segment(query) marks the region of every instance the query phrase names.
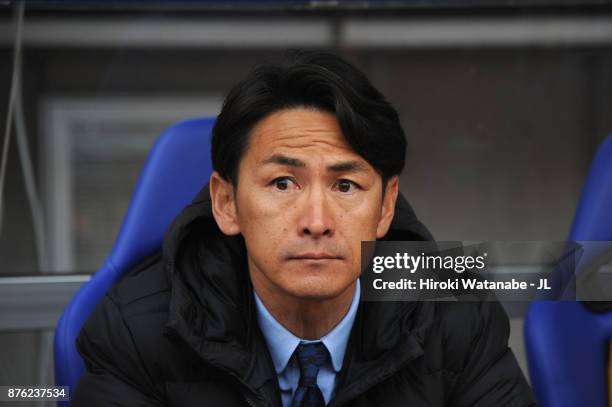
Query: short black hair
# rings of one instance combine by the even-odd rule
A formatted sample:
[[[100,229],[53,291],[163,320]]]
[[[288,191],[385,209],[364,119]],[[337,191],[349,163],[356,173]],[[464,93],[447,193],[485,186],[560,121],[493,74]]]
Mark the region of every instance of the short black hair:
[[[289,51],[280,63],[261,65],[257,67],[243,80],[234,86],[227,95],[213,129],[211,150],[213,169],[237,187],[239,164],[249,144],[250,131],[260,120],[277,111],[300,107],[315,108],[335,115],[348,144],[381,175],[383,182],[383,192],[388,178],[400,174],[404,166],[406,150],[406,139],[396,111],[386,99],[359,70],[338,56],[327,52],[309,51]]]

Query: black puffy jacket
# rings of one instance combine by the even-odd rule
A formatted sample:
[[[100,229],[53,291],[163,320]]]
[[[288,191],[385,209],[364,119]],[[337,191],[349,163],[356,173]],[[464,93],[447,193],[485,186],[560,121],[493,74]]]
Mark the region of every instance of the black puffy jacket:
[[[182,407],[281,406],[278,382],[266,344],[259,329],[246,264],[243,238],[221,235],[212,217],[208,188],[204,188],[191,205],[184,209],[167,232],[161,253],[151,257],[113,287],[82,329],[76,344],[88,367],[74,394],[73,405],[86,407],[105,406],[178,406]],[[335,394],[329,406],[407,406],[411,407],[460,406],[525,406],[534,404],[531,391],[507,343],[509,331],[508,318],[498,302],[453,303],[447,302],[362,302],[359,306]],[[394,240],[430,240],[429,232],[416,218],[408,203],[400,197],[388,238]]]

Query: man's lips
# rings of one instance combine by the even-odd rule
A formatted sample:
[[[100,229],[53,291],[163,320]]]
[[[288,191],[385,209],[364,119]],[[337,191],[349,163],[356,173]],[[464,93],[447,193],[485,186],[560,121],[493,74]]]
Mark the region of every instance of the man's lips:
[[[304,253],[296,255],[289,256],[287,260],[295,260],[314,261],[337,260],[341,260],[343,257],[327,253],[307,252],[309,253]]]

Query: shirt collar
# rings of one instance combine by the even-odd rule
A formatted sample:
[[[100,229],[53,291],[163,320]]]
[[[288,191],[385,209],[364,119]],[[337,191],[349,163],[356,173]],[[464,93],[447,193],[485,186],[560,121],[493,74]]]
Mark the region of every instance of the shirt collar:
[[[360,281],[358,278],[355,289],[355,293],[350,307],[347,313],[337,326],[332,329],[329,333],[322,337],[321,340],[328,350],[331,356],[333,368],[335,372],[339,372],[341,370],[351,330],[355,319],[360,298]]]
[[[294,335],[278,322],[269,312],[255,291],[253,290],[257,312],[258,321],[260,328],[267,343],[270,354],[277,374],[280,374],[287,366],[289,360],[300,342],[312,342],[300,338]],[[356,315],[360,297],[360,282],[357,278],[354,296],[348,311],[339,324],[335,326],[332,330],[320,339],[326,347],[331,356],[332,366],[335,372],[339,372],[342,366],[352,326]]]

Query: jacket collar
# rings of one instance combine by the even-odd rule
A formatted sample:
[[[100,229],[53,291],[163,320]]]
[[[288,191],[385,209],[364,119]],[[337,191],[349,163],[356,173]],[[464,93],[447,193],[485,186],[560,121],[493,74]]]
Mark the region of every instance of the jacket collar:
[[[200,191],[191,204],[182,210],[167,231],[163,245],[163,257],[172,287],[167,331],[177,334],[208,363],[227,372],[255,394],[263,392],[274,394],[277,384],[273,365],[257,323],[251,283],[248,276],[245,245],[241,236],[225,236],[220,232],[212,215],[208,184]],[[334,404],[349,398],[359,389],[363,390],[381,380],[406,363],[422,354],[422,339],[432,319],[432,308],[426,303],[404,302],[361,302],[349,342]],[[431,234],[417,218],[409,204],[400,194],[396,203],[395,214],[386,240],[433,240]]]

